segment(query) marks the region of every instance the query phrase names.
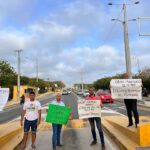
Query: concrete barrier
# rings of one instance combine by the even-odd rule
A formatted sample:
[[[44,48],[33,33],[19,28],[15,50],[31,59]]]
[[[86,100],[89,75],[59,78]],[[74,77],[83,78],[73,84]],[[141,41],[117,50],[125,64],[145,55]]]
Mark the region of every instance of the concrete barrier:
[[[120,145],[121,149],[130,150],[134,150],[139,147],[145,147],[150,146],[150,117],[140,117],[140,123],[136,129],[135,126],[134,126],[127,128],[128,121],[127,117],[123,116],[108,116],[102,118],[102,124],[104,129],[108,134],[109,135]]]
[[[0,149],[3,150],[12,150],[22,141],[23,133],[23,129],[20,127],[19,122],[11,122],[13,123],[4,124],[0,126]]]

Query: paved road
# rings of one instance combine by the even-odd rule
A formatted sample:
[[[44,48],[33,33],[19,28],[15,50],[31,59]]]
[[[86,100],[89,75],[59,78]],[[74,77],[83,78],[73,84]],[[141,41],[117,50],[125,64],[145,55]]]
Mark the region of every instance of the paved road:
[[[61,150],[101,150],[101,145],[99,141],[97,144],[97,145],[91,147],[90,144],[92,137],[91,138],[90,128],[84,128],[80,129],[64,129],[62,133],[62,141],[63,147],[59,147],[56,149]],[[49,131],[42,131],[38,132],[37,137],[36,144],[37,150],[51,150],[52,148],[52,132],[51,130]],[[119,149],[110,138],[106,135],[105,136],[106,150],[119,150]],[[29,144],[26,149],[27,150],[31,150],[30,143]]]
[[[109,104],[104,104],[105,108],[108,108],[115,111],[124,115],[127,115],[126,108],[123,102],[122,103],[118,102],[114,102],[113,104],[107,103]],[[150,110],[148,111],[143,110],[139,108],[138,110],[139,114],[139,116],[149,116],[150,114]]]
[[[7,109],[1,112],[0,113],[0,124],[3,123],[9,122],[10,121],[20,116],[21,108],[22,110],[22,105],[18,104],[20,105],[18,105],[13,108]],[[55,98],[51,95],[46,95],[48,96],[43,96],[45,97],[41,98],[42,102],[41,100],[41,105],[43,105],[49,102]]]

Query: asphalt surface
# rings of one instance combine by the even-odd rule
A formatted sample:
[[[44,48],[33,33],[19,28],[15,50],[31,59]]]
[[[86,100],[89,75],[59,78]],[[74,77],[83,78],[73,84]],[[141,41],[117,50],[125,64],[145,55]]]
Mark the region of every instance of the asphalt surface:
[[[115,102],[113,104],[109,104],[111,103],[104,104],[105,108],[108,108],[115,111],[119,113],[127,116],[127,113],[125,105],[123,101],[122,102],[114,101]],[[150,110],[148,111],[143,110],[139,108],[138,110],[139,116],[149,116],[150,114]]]
[[[5,123],[11,121],[16,118],[19,117],[23,106],[19,104],[14,107],[9,109],[3,110],[5,111],[0,112],[0,124]],[[46,96],[45,95],[42,99],[41,97],[41,101],[40,101],[42,106],[51,101],[54,99],[54,96],[50,95]]]

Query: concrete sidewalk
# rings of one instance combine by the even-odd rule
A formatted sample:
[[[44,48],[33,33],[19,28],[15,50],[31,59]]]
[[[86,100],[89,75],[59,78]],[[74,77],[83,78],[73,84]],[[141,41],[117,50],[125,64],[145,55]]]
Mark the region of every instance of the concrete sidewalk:
[[[97,145],[91,146],[90,145],[92,138],[91,131],[89,127],[85,127],[87,128],[73,129],[74,128],[68,129],[63,129],[62,136],[62,141],[63,147],[59,147],[56,149],[61,150],[101,150],[101,146],[98,133],[97,132],[98,141]],[[36,145],[37,149],[38,150],[52,150],[52,132],[51,130],[49,131],[39,131],[37,135]],[[104,150],[119,150],[119,149],[112,141],[109,137],[105,135],[106,149]],[[30,141],[26,149],[27,150],[32,150],[30,145],[31,145]]]

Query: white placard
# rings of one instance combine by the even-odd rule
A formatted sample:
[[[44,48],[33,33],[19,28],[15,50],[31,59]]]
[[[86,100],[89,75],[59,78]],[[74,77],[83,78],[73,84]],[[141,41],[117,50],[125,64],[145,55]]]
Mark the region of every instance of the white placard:
[[[100,100],[78,100],[78,109],[79,119],[82,119],[96,117],[101,117],[101,111]]]
[[[142,100],[142,80],[140,79],[112,79],[110,83],[111,89],[112,98],[115,99],[133,99]]]
[[[2,111],[6,104],[8,100],[9,94],[9,88],[0,88],[0,111]]]

